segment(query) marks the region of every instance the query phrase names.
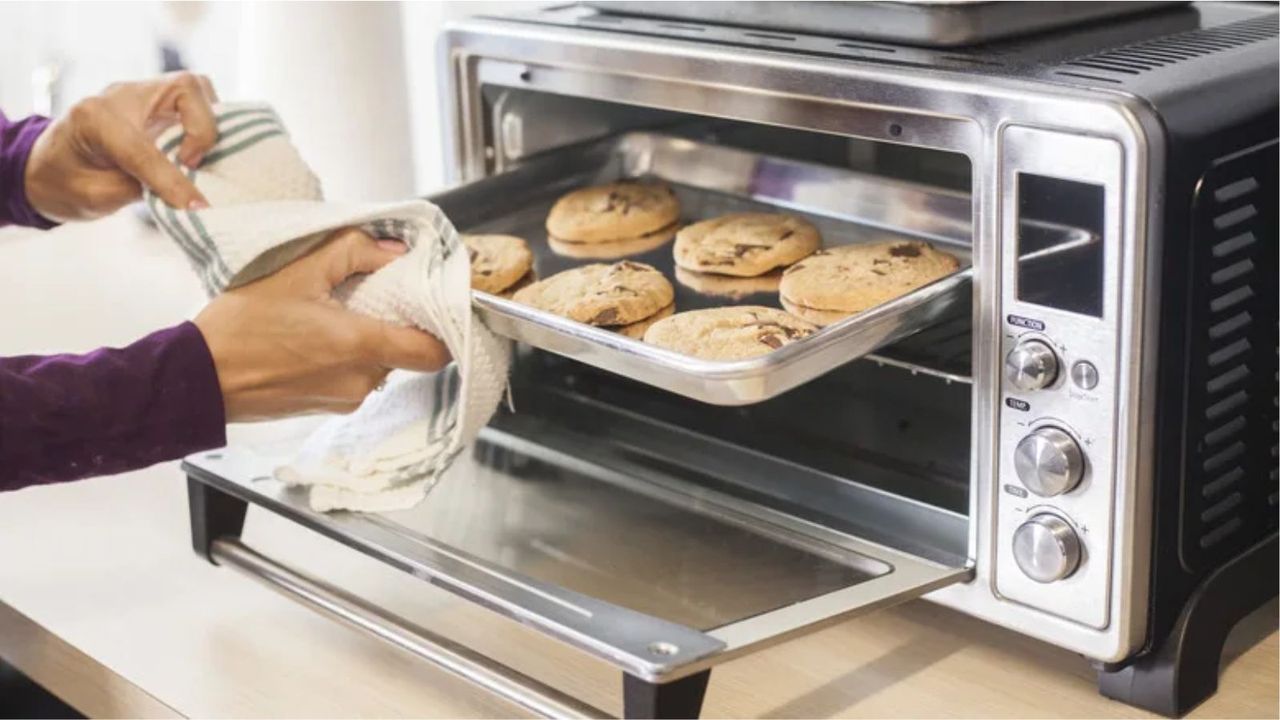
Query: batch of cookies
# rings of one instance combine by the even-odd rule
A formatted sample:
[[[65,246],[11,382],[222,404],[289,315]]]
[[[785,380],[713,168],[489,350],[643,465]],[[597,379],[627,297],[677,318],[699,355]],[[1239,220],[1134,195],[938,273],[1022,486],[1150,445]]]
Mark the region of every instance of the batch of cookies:
[[[679,227],[681,203],[670,187],[659,182],[624,181],[572,191],[555,202],[546,220],[547,241],[555,253],[577,259],[618,259],[581,265],[539,280],[532,279],[532,254],[523,239],[503,235],[463,236],[472,257],[472,287],[587,324],[607,328],[645,342],[699,358],[724,361],[759,357],[810,335],[827,326],[909,292],[958,270],[959,259],[917,239],[824,247],[820,231],[804,218],[784,213],[730,213]],[[672,240],[677,281],[698,292],[732,298],[760,292],[777,292],[783,310],[759,305],[737,305],[677,312],[674,286],[660,271],[650,265],[624,258],[657,249]]]

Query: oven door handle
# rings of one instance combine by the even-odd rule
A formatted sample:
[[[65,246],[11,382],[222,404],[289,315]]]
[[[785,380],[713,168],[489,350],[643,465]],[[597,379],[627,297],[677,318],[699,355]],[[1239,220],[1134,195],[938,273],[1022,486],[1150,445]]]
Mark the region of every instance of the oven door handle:
[[[271,589],[347,626],[379,639],[422,659],[441,669],[539,716],[551,718],[609,718],[604,711],[577,700],[539,681],[397,616],[380,609],[323,581],[277,562],[255,551],[237,539],[223,537],[212,541],[209,556],[219,565],[234,569]]]

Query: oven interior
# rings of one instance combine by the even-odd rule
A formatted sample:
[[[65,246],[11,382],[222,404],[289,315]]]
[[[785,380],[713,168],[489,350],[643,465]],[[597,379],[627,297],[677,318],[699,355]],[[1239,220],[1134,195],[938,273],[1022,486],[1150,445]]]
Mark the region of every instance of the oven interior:
[[[938,322],[905,339],[768,401],[740,407],[719,407],[692,400],[547,352],[520,346],[512,384],[516,413],[499,419],[498,427],[527,429],[530,441],[554,445],[558,433],[575,438],[564,442],[608,449],[613,460],[753,502],[809,522],[945,563],[962,563],[968,555],[972,412],[972,303],[969,297]],[[635,130],[690,138],[782,158],[847,169],[968,194],[971,186],[971,163],[964,155],[931,149],[504,87],[484,86],[481,93],[485,117],[484,154],[489,174],[510,170],[528,158],[572,150],[573,145]]]

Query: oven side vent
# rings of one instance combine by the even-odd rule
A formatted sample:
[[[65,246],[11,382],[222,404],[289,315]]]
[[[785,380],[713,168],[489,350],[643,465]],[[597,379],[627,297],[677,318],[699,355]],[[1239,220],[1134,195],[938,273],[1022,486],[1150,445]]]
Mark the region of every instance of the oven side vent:
[[[1182,559],[1189,570],[1197,570],[1219,560],[1276,523],[1277,479],[1277,310],[1278,298],[1277,275],[1277,141],[1217,160],[1203,178],[1194,204],[1189,317],[1185,461],[1186,480],[1182,512]]]
[[[1218,53],[1280,36],[1280,12],[1213,27],[1184,32],[1076,58],[1063,63],[1064,67],[1054,72],[1059,75],[1118,83],[1128,77],[1138,75],[1196,58]]]

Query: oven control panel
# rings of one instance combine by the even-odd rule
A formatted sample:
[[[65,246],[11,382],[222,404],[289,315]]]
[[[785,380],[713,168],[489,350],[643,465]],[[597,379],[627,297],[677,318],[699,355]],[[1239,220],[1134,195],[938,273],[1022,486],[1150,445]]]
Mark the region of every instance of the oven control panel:
[[[1120,147],[1112,140],[1013,126],[1002,132],[1007,163],[1001,170],[1002,219],[1001,371],[997,470],[994,590],[1003,599],[1100,630],[1109,625],[1115,496],[1114,435],[1118,378],[1118,291]]]

